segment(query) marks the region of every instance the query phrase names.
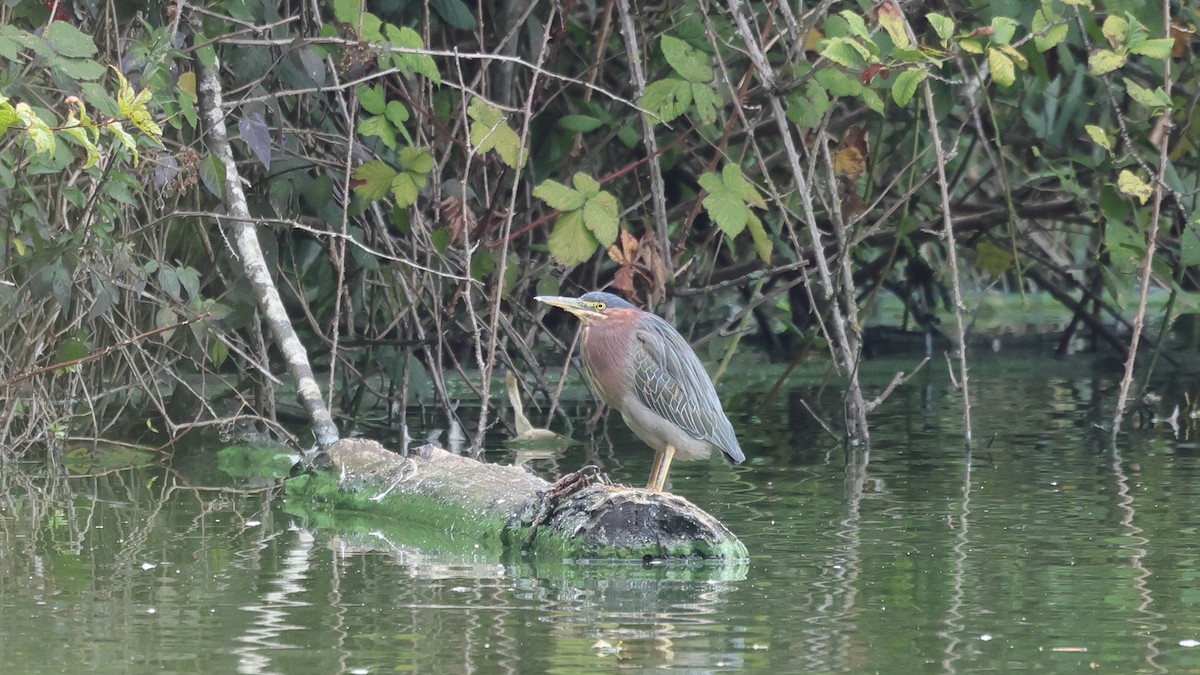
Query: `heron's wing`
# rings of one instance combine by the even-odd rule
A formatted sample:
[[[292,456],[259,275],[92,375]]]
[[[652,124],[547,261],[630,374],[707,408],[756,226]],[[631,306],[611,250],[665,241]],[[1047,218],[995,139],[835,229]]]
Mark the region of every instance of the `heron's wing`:
[[[659,317],[654,317],[638,330],[633,351],[634,375],[634,389],[639,401],[657,414],[680,427],[693,437],[711,442],[721,448],[736,461],[740,461],[741,451],[709,377],[691,347],[677,331]]]

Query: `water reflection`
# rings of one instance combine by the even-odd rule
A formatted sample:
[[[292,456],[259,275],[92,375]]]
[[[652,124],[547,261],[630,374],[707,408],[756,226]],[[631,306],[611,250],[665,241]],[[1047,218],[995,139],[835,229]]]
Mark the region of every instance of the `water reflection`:
[[[313,520],[271,486],[232,489],[207,452],[177,457],[174,465],[80,477],[43,465],[0,466],[0,659],[9,671],[379,672],[395,670],[520,673],[666,669],[699,672],[966,672],[1019,669],[1177,672],[1200,669],[1200,512],[1200,455],[1187,427],[1148,426],[1111,444],[1093,427],[1110,415],[1114,376],[1050,363],[1011,377],[976,377],[978,446],[968,454],[962,443],[957,393],[936,373],[901,389],[877,413],[871,452],[832,442],[797,397],[834,429],[839,403],[804,383],[776,403],[733,410],[750,461],[733,471],[716,463],[682,463],[672,469],[672,489],[702,505],[741,535],[753,557],[741,567],[574,564],[516,556],[492,542],[468,542],[352,514]],[[640,483],[647,473],[651,455],[616,422],[588,443],[528,464],[553,473],[599,461],[619,482]],[[1167,381],[1159,389],[1168,402],[1180,389]],[[878,373],[884,385],[894,368]]]
[[[289,641],[288,631],[303,631],[305,626],[290,622],[294,609],[312,605],[292,597],[302,595],[306,588],[314,538],[311,533],[300,531],[283,556],[276,578],[269,583],[275,589],[266,591],[261,602],[241,606],[240,609],[251,614],[252,618],[243,635],[236,639],[246,645],[232,650],[238,657],[238,673],[253,674],[272,672],[270,650],[293,649],[303,646]]]

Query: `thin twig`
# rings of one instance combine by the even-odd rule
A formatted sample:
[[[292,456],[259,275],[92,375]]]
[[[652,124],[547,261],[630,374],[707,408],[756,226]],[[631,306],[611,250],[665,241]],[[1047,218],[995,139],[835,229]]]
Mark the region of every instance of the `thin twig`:
[[[972,439],[972,425],[966,333],[963,317],[964,308],[958,264],[957,247],[951,210],[948,181],[945,168],[950,158],[945,152],[941,139],[931,86],[927,78],[922,84],[927,119],[935,153],[939,192],[941,201],[943,228],[953,299],[957,346],[959,386],[962,394],[965,438],[969,445]],[[905,29],[914,44],[918,44],[915,34],[905,18]]]
[[[1159,160],[1157,173],[1154,178],[1153,200],[1149,226],[1146,236],[1147,245],[1141,271],[1138,307],[1134,318],[1129,350],[1113,416],[1112,434],[1114,440],[1119,432],[1132,381],[1137,352],[1144,323],[1160,220],[1167,166],[1170,131],[1173,126],[1171,118],[1174,108],[1168,107],[1161,112],[1160,123],[1163,132],[1159,137]],[[1171,58],[1163,59],[1163,86],[1167,100],[1170,100],[1172,87]],[[1169,37],[1171,33],[1169,0],[1164,0],[1163,7],[1164,35]]]

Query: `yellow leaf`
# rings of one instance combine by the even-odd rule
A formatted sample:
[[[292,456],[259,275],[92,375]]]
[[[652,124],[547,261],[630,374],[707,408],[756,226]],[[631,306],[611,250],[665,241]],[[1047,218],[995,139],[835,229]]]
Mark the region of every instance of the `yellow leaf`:
[[[1118,182],[1118,189],[1123,193],[1127,195],[1136,197],[1143,206],[1153,193],[1152,188],[1136,175],[1128,170],[1122,170],[1119,175]]]
[[[1015,67],[1013,61],[1005,53],[993,48],[988,48],[987,53],[989,66],[991,70],[991,75],[993,80],[1002,87],[1006,88],[1012,85],[1015,81]]]
[[[813,28],[806,34],[803,46],[803,51],[811,53],[817,53],[819,50],[818,42],[824,38],[824,33],[817,28]]]
[[[187,71],[179,75],[177,82],[178,88],[183,91],[194,97],[196,94],[196,76],[194,71]]]
[[[866,157],[868,153],[868,139],[867,132],[857,126],[850,127],[834,152],[833,161],[835,174],[853,181],[862,175],[866,167]]]

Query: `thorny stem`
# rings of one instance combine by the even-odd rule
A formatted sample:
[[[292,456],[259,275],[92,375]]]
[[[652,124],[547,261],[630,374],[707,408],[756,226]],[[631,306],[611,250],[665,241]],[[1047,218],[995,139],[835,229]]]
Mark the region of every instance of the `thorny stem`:
[[[501,311],[500,306],[506,271],[510,238],[517,200],[520,190],[514,185],[505,217],[501,237],[503,243],[499,252],[499,261],[494,283],[494,292],[491,300],[486,359],[480,364],[481,380],[481,409],[477,433],[472,448],[473,453],[481,452],[483,439],[488,426],[487,422],[490,401],[489,386],[495,364]],[[533,105],[540,89],[538,74],[533,74],[525,101],[519,148],[523,154],[528,152],[529,144],[530,125],[534,116]],[[554,22],[546,20],[536,66],[540,69],[549,49],[551,32]]]
[[[655,133],[653,120],[644,115],[639,115],[643,129],[643,136],[647,154],[651,159],[648,165],[650,179],[655,231],[661,258],[666,269],[666,282],[671,284],[675,275],[671,252],[666,204],[665,184],[659,159],[658,143]],[[645,91],[646,81],[638,48],[637,33],[630,10],[629,0],[618,0],[618,7],[621,31],[626,47],[636,98],[640,98]],[[665,309],[665,318],[670,322],[674,317],[674,303],[670,302]]]
[[[811,187],[806,177],[785,111],[781,96],[776,86],[773,70],[746,19],[741,0],[728,0],[729,8],[752,63],[766,91],[772,115],[781,137],[803,209],[803,215],[810,235],[824,299],[830,306],[834,340],[829,340],[836,362],[846,371],[849,382],[846,401],[847,419],[851,441],[867,443],[869,438],[864,401],[858,381],[858,371],[856,362],[857,346],[848,334],[842,303],[836,293],[831,271],[823,253],[822,239],[815,214]]]
[[[946,170],[947,157],[941,140],[934,102],[932,89],[927,78],[922,84],[926,114],[935,154],[939,191],[941,202],[945,247],[952,286],[952,295],[954,303],[955,337],[957,344],[958,378],[963,400],[964,435],[968,446],[973,438],[966,336],[963,314],[963,302],[957,254],[957,243],[955,238]],[[905,19],[905,27],[910,37],[916,45],[915,35]]]
[[[1114,440],[1119,432],[1132,381],[1137,351],[1144,323],[1153,264],[1157,242],[1168,156],[1172,108],[1163,109],[1161,117],[1162,134],[1159,139],[1159,160],[1157,174],[1154,181],[1153,201],[1147,238],[1146,252],[1141,271],[1138,307],[1134,318],[1130,344],[1113,417],[1112,436]],[[1169,58],[1163,60],[1163,87],[1168,101],[1172,90],[1171,63]],[[1163,0],[1164,35],[1171,36],[1169,0]]]

